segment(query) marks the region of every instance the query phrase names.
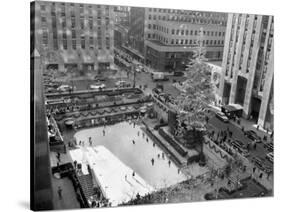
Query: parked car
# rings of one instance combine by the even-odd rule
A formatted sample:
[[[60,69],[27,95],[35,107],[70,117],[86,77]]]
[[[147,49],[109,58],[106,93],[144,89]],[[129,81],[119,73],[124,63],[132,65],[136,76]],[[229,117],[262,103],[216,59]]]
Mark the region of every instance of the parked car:
[[[180,71],[175,71],[174,74],[174,76],[184,76],[184,73]]]
[[[255,131],[251,130],[247,130],[249,131],[245,131],[245,136],[252,140],[253,141],[259,143],[261,142],[261,139],[260,138]]]
[[[94,84],[90,85],[90,89],[93,90],[97,91],[106,87],[105,84],[101,83],[97,83],[99,84]]]
[[[101,76],[97,75],[96,77],[95,75],[95,80],[103,82],[106,81],[106,78],[105,78]]]
[[[273,152],[273,143],[266,143],[265,145],[264,143],[264,149],[265,147],[268,151]]]
[[[271,173],[273,170],[271,166],[263,166],[263,169],[262,170],[267,173]]]
[[[115,85],[116,87],[123,88],[130,87],[131,85],[129,82],[121,80],[120,80],[116,82]]]
[[[225,114],[221,112],[217,112],[215,116],[220,120],[226,123],[230,122],[229,121],[229,120]]]
[[[231,145],[237,148],[240,148],[246,150],[247,149],[245,143],[244,145],[241,141],[237,140],[235,140],[231,142]]]
[[[248,150],[242,148],[238,148],[237,150],[242,156],[246,157],[250,156],[250,154]]]
[[[67,85],[62,85],[58,87],[57,90],[63,92],[72,91],[73,89],[71,86]]]
[[[266,155],[266,159],[267,159],[271,162],[273,163],[273,159],[274,157],[273,152],[271,152]]]
[[[254,163],[259,169],[263,170],[263,166],[262,159],[259,157],[253,157],[252,159],[252,163]]]

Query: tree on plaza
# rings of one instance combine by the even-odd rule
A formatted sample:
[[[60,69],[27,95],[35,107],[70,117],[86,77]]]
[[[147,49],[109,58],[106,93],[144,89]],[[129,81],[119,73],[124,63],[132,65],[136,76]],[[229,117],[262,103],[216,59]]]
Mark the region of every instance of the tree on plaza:
[[[176,135],[180,137],[187,131],[193,131],[193,139],[196,140],[198,139],[202,141],[203,137],[203,133],[205,129],[206,120],[205,109],[214,99],[214,86],[211,82],[211,69],[206,63],[207,59],[205,58],[206,50],[203,46],[203,32],[202,27],[199,38],[197,41],[197,46],[193,52],[193,56],[186,72],[186,81],[182,85],[181,93],[176,99],[174,107],[178,112],[177,119],[178,123]]]

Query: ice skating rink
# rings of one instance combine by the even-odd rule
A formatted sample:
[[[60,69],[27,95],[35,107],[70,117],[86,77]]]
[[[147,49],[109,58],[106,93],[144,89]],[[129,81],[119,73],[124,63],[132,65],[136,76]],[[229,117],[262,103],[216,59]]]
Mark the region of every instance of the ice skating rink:
[[[134,128],[133,123],[124,122],[115,125],[82,130],[77,132],[74,136],[80,148],[70,154],[78,161],[90,162],[91,167],[97,175],[98,181],[105,182],[104,185],[109,183],[110,179],[115,183],[110,183],[110,187],[116,187],[108,189],[109,185],[106,186],[105,191],[107,189],[106,193],[112,192],[116,194],[114,198],[118,201],[125,197],[148,192],[169,186],[187,179],[187,177],[179,171],[178,167],[171,161],[169,159],[158,146],[153,143],[140,128],[137,124]],[[135,172],[138,182],[132,179],[132,173]],[[90,136],[91,137],[92,145],[89,141]],[[127,180],[124,178],[127,172]],[[82,150],[82,154],[78,152]],[[88,172],[85,168],[84,172]],[[132,187],[128,190],[128,186]],[[116,198],[119,194],[120,198]],[[152,165],[152,158],[154,162]],[[79,144],[81,140],[81,146]]]

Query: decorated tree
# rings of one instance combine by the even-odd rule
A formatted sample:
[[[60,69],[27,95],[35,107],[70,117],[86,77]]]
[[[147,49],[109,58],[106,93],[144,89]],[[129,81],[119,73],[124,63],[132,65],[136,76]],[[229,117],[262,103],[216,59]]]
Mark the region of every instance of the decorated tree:
[[[214,86],[211,82],[211,68],[206,63],[207,59],[205,57],[206,50],[203,46],[202,41],[203,36],[202,34],[203,30],[201,29],[200,37],[197,42],[197,46],[194,51],[193,56],[186,72],[186,81],[182,85],[181,93],[176,99],[175,110],[178,111],[177,120],[178,124],[176,134],[178,137],[182,137],[188,130],[190,132],[191,136],[188,142],[194,142],[199,139],[199,140],[203,140],[203,133],[205,129],[206,120],[205,109],[214,99]]]

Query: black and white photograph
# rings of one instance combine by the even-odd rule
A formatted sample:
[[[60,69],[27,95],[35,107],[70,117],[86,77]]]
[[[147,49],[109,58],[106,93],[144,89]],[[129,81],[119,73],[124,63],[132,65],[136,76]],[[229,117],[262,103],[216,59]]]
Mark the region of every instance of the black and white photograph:
[[[32,1],[30,5],[30,105],[31,127],[30,210],[55,210],[116,207],[225,200],[274,197],[274,190],[274,20],[274,14],[262,14],[231,12],[202,11],[185,6],[181,9],[150,7],[116,5],[58,1]]]

